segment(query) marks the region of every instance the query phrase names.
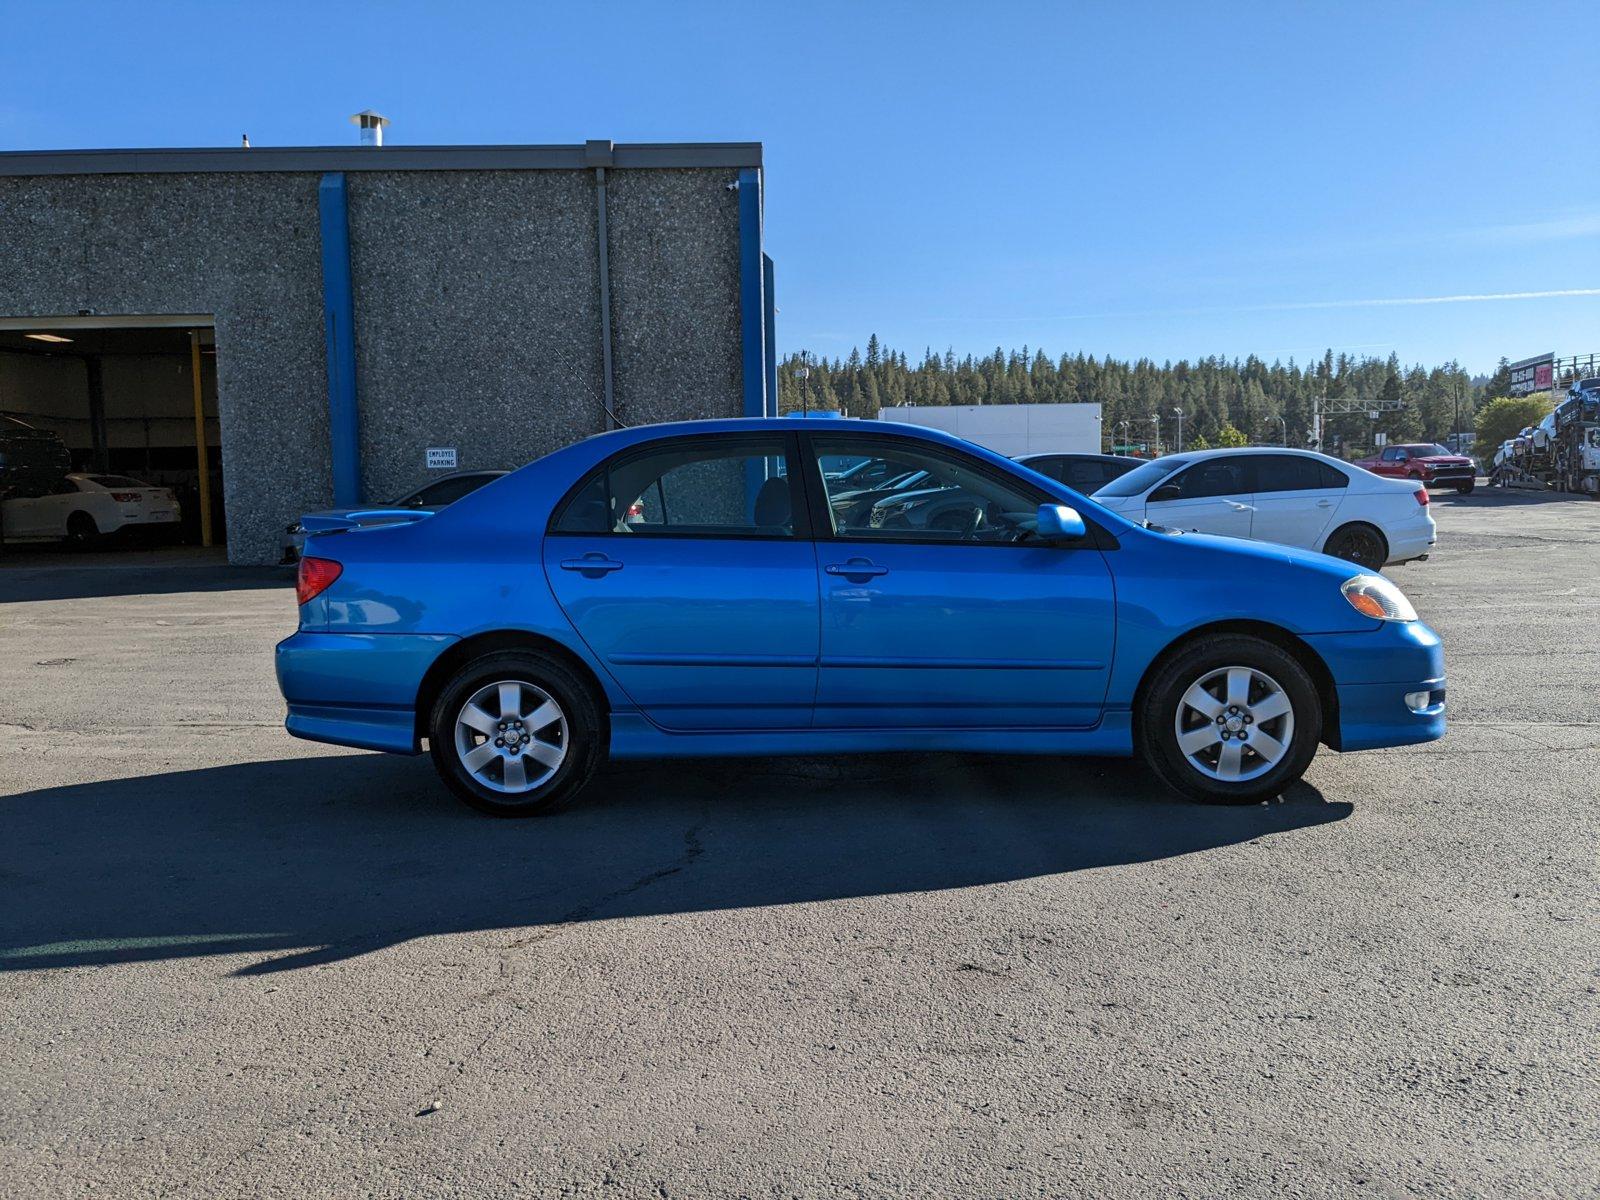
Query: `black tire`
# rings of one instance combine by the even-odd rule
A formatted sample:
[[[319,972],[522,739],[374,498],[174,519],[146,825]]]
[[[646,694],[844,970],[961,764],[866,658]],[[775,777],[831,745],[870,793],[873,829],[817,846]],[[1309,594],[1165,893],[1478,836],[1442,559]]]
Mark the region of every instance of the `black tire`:
[[[1246,804],[1270,799],[1301,778],[1314,756],[1322,735],[1322,708],[1316,688],[1307,671],[1294,656],[1273,643],[1245,634],[1217,634],[1197,637],[1160,666],[1144,690],[1136,715],[1138,748],[1147,765],[1170,788],[1191,799],[1212,804]],[[1274,682],[1290,702],[1292,728],[1283,753],[1269,769],[1237,782],[1219,779],[1195,766],[1179,745],[1176,726],[1179,706],[1188,690],[1214,672],[1231,667],[1246,667],[1269,678],[1254,682],[1264,693],[1266,682]],[[1282,718],[1263,719],[1260,731],[1285,732]],[[1245,756],[1254,754],[1243,739]]]
[[[75,511],[68,516],[66,524],[66,541],[68,545],[78,549],[89,549],[101,539],[97,524],[89,513],[82,511]]]
[[[1387,561],[1389,548],[1385,537],[1375,526],[1362,522],[1355,522],[1341,527],[1327,538],[1322,552],[1374,571],[1380,570]]]
[[[458,798],[478,811],[503,818],[551,814],[574,799],[602,763],[606,748],[606,723],[589,687],[562,661],[536,652],[508,651],[487,654],[463,665],[442,688],[432,708],[429,721],[430,750],[437,772]],[[489,685],[509,681],[533,686],[558,705],[566,723],[560,743],[566,753],[548,780],[526,791],[507,794],[483,782],[464,764],[456,736],[457,720],[474,694]]]
[[[1456,490],[1459,495],[1469,495],[1474,491],[1475,485],[1475,480],[1457,485]]]

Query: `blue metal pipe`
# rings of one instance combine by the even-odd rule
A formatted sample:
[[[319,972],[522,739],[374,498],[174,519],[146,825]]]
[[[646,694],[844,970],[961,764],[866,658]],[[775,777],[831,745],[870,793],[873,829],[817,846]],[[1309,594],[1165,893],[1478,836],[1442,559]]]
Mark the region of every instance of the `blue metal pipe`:
[[[324,174],[319,187],[319,202],[327,364],[330,443],[334,505],[342,507],[361,504],[359,424],[353,328],[353,286],[351,269],[346,178],[342,171]]]
[[[763,253],[764,340],[765,356],[764,381],[765,385],[766,415],[774,417],[778,416],[778,396],[775,322],[774,263],[770,256]]]
[[[757,168],[743,168],[739,174],[740,287],[743,389],[743,416],[760,417],[766,415],[767,377],[765,342],[766,317],[763,282],[761,174]]]

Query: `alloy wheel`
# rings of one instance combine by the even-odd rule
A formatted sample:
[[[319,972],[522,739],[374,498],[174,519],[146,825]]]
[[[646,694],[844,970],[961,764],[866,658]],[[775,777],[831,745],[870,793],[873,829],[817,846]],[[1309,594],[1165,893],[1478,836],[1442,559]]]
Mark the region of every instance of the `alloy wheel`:
[[[527,681],[507,680],[487,684],[473,692],[459,711],[455,724],[455,749],[462,765],[483,787],[506,794],[522,794],[543,786],[556,774],[568,754],[569,734],[566,713],[549,693]]]
[[[1212,779],[1230,783],[1247,781],[1268,773],[1288,754],[1294,736],[1294,711],[1288,695],[1275,679],[1254,667],[1228,666],[1208,671],[1186,689],[1178,704],[1174,719],[1174,731],[1180,751],[1191,768]]]

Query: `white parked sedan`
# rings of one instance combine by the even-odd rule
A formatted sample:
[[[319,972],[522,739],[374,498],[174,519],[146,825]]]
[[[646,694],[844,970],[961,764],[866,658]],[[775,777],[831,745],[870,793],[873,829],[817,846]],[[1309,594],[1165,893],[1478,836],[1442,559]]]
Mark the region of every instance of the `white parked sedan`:
[[[80,473],[67,475],[44,494],[11,498],[0,504],[0,513],[5,541],[30,541],[63,540],[83,545],[128,526],[162,525],[180,521],[181,509],[172,491],[121,475]]]
[[[1095,491],[1092,499],[1130,518],[1165,527],[1260,540],[1320,551],[1372,569],[1426,557],[1437,538],[1426,487],[1413,481],[1386,479],[1333,458],[1307,451],[1257,448],[1181,453],[1151,461]]]

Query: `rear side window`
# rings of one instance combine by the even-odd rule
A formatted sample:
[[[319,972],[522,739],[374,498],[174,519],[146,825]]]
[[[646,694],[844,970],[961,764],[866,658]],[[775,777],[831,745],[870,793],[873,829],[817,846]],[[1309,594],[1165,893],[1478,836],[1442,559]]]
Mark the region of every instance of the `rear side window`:
[[[1068,461],[1065,465],[1065,478],[1061,481],[1086,494],[1091,493],[1116,477],[1114,470],[1107,464],[1091,460],[1085,461]]]
[[[403,502],[409,505],[421,507],[443,507],[480,488],[498,476],[488,475],[472,475],[442,480],[424,487]]]
[[[1255,481],[1253,490],[1260,493],[1334,488],[1347,486],[1348,478],[1335,467],[1308,456],[1286,455],[1263,455],[1255,460]]]
[[[641,452],[627,452],[608,461],[578,488],[555,518],[550,531],[566,534],[660,535],[694,537],[796,537],[795,475],[789,468],[785,438],[762,438],[680,440]]]

